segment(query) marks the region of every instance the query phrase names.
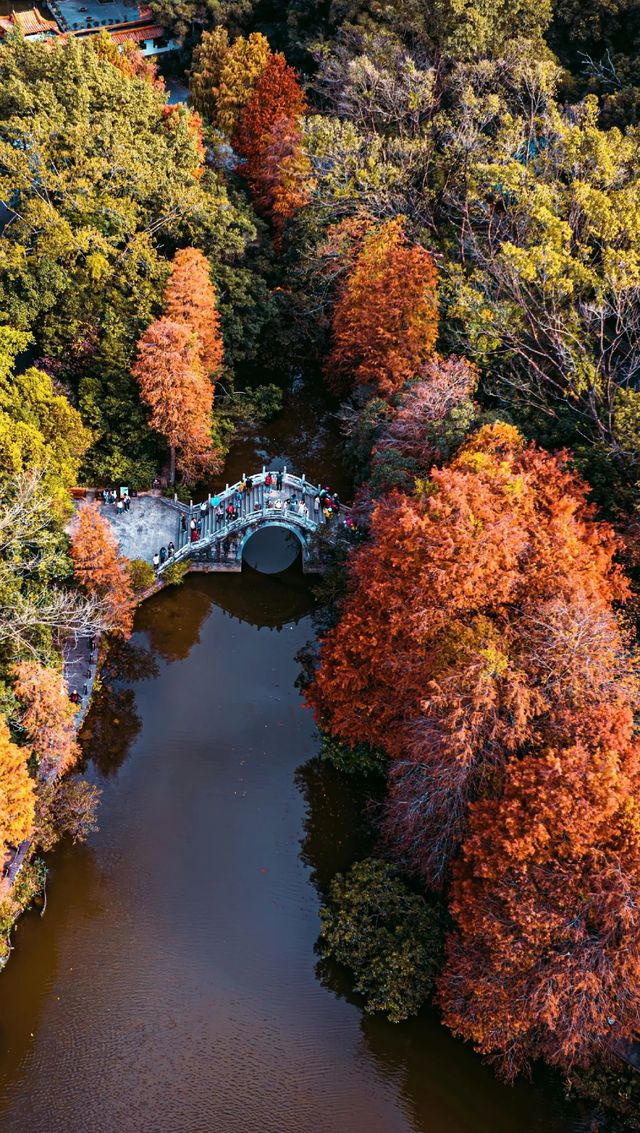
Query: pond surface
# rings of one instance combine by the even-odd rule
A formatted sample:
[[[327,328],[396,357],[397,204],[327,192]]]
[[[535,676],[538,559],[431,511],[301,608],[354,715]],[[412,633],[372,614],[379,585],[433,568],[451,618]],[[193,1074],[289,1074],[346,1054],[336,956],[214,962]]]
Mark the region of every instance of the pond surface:
[[[364,1016],[345,975],[321,969],[313,949],[318,931],[319,886],[368,849],[366,832],[357,831],[359,808],[353,785],[317,759],[318,743],[311,717],[294,685],[300,668],[295,656],[312,635],[310,582],[294,567],[280,574],[198,575],[150,600],[138,613],[133,644],[113,657],[84,733],[90,778],[103,788],[99,830],[84,847],[65,846],[52,856],[46,916],[31,911],[20,923],[10,964],[0,978],[0,1133],[577,1133],[588,1125],[566,1108],[554,1085],[503,1087],[465,1045],[453,1040],[429,1011],[401,1027]],[[304,448],[309,478],[319,459],[311,430]],[[257,457],[248,445],[234,459]]]
[[[138,615],[134,646],[150,649],[158,669],[151,676],[149,658],[131,651],[118,662],[136,676],[110,682],[90,719],[85,742],[96,758],[89,774],[103,789],[99,831],[86,847],[66,847],[53,857],[46,915],[28,914],[16,934],[16,950],[0,983],[0,1129],[5,1133],[369,1133],[544,1133],[581,1127],[568,1119],[553,1091],[502,1087],[464,1045],[453,1041],[429,1014],[400,1027],[364,1017],[358,1005],[342,997],[315,971],[319,897],[313,878],[323,880],[358,854],[355,801],[341,778],[319,762],[313,723],[294,686],[299,668],[294,656],[311,635],[309,584],[297,572],[265,577],[247,570],[240,576],[198,576],[148,602]]]

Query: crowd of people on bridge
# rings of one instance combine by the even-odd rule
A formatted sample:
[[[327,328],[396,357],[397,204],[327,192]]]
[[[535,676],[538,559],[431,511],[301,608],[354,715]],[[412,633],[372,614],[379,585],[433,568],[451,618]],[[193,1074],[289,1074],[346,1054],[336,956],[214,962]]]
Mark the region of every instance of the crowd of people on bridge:
[[[285,475],[282,470],[265,472],[262,492],[257,492],[252,500],[253,489],[260,487],[260,480],[255,484],[254,478],[244,475],[232,494],[216,494],[182,512],[180,518],[180,527],[183,542],[198,543],[206,531],[217,532],[227,528],[242,516],[247,516],[265,509],[290,515],[305,520],[312,518],[316,524],[321,522],[321,516],[326,522],[340,515],[342,506],[337,492],[332,492],[328,486],[319,489],[307,484],[303,476],[298,491],[292,490],[285,496]],[[156,571],[176,552],[173,541],[153,554],[153,564]],[[345,516],[344,521],[347,526],[353,526],[350,516]]]
[[[156,570],[175,554],[175,545],[171,539],[167,546],[162,546],[159,551],[154,553],[152,560],[153,565]]]

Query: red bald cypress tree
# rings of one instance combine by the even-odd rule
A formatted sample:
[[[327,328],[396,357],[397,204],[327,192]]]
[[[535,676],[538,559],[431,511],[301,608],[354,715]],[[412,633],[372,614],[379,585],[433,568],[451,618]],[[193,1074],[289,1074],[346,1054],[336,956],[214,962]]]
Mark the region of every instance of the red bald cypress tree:
[[[457,925],[448,942],[447,962],[438,990],[446,1021],[454,1032],[472,1041],[480,1052],[493,1058],[506,1077],[513,1077],[539,1058],[565,1069],[608,1058],[619,1041],[635,1036],[640,1028],[640,758],[630,704],[611,704],[556,723],[554,743],[512,760],[506,768],[504,790],[499,798],[477,800],[470,808],[468,836],[455,870],[450,907]]]
[[[434,350],[438,331],[436,288],[437,273],[431,254],[419,245],[411,245],[407,239],[400,218],[393,218],[366,233],[359,252],[339,292],[332,316],[332,350],[326,364],[327,383],[339,394],[347,393],[356,385],[368,386],[383,397],[390,397],[415,375]]]
[[[483,429],[463,447],[449,466],[435,470],[422,492],[410,497],[394,493],[378,504],[371,518],[372,541],[353,555],[349,589],[338,625],[323,639],[318,673],[309,695],[321,725],[350,746],[362,741],[390,755],[390,793],[386,810],[386,836],[400,858],[433,885],[442,885],[465,832],[469,802],[483,785],[498,783],[509,756],[536,740],[540,726],[578,688],[593,688],[592,701],[608,695],[624,677],[616,660],[624,650],[610,604],[627,592],[614,558],[616,544],[609,526],[595,523],[585,502],[585,485],[567,469],[564,460],[527,446],[513,427],[499,424]],[[585,608],[591,619],[578,650],[569,644],[580,629],[549,604],[562,600],[567,614],[580,619]],[[590,684],[584,674],[601,666],[600,685]],[[549,647],[545,658],[540,639]]]
[[[134,604],[133,593],[125,559],[119,554],[117,541],[109,524],[102,515],[98,503],[82,504],[75,518],[71,535],[70,552],[77,581],[85,592],[99,601],[104,609],[106,624],[110,631],[125,638],[130,636],[133,624]]]
[[[185,248],[176,252],[172,262],[171,273],[165,289],[165,317],[175,323],[183,323],[193,331],[197,338],[197,351],[204,374],[212,378],[219,373],[223,361],[224,349],[220,326],[220,318],[217,305],[217,292],[210,276],[209,262],[202,252],[194,248]]]
[[[299,122],[306,109],[306,99],[294,72],[280,52],[271,56],[256,85],[252,96],[243,111],[233,138],[234,147],[244,160],[241,170],[248,182],[256,203],[276,221],[277,231],[281,230],[285,220],[305,201],[310,168],[301,148]]]
[[[150,426],[164,436],[169,446],[171,462],[170,479],[174,483],[176,466],[186,482],[192,482],[219,466],[219,457],[213,447],[211,435],[213,400],[213,386],[203,372],[200,356],[200,344],[197,334],[185,323],[162,317],[148,327],[139,341],[137,359],[132,371],[139,383],[141,400],[150,408]]]

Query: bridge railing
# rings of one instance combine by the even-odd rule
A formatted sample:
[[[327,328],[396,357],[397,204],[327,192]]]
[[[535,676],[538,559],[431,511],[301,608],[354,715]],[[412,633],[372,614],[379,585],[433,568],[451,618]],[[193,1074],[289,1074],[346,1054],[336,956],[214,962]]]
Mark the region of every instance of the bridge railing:
[[[286,466],[283,470],[283,487],[287,486],[308,494],[315,494],[321,490],[321,486],[313,484],[303,476],[299,476],[287,471]],[[173,499],[162,497],[167,504],[188,515],[197,510],[200,506],[199,502],[194,503],[193,500],[188,504],[178,499],[176,494]],[[242,479],[230,485],[227,483],[224,489],[209,494],[208,500],[219,496],[222,502],[234,497],[241,487]],[[253,487],[264,486],[267,474],[274,478],[279,474],[263,465],[262,471],[251,476]]]

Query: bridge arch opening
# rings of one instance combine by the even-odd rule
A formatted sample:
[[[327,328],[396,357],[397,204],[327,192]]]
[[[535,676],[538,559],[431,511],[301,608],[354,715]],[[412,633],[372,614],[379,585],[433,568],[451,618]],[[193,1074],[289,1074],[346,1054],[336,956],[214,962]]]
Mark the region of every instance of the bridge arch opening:
[[[282,523],[273,522],[262,525],[255,530],[248,532],[243,539],[238,552],[238,558],[261,573],[270,574],[278,573],[292,567],[298,560],[301,566],[304,550],[303,536],[297,530]]]

